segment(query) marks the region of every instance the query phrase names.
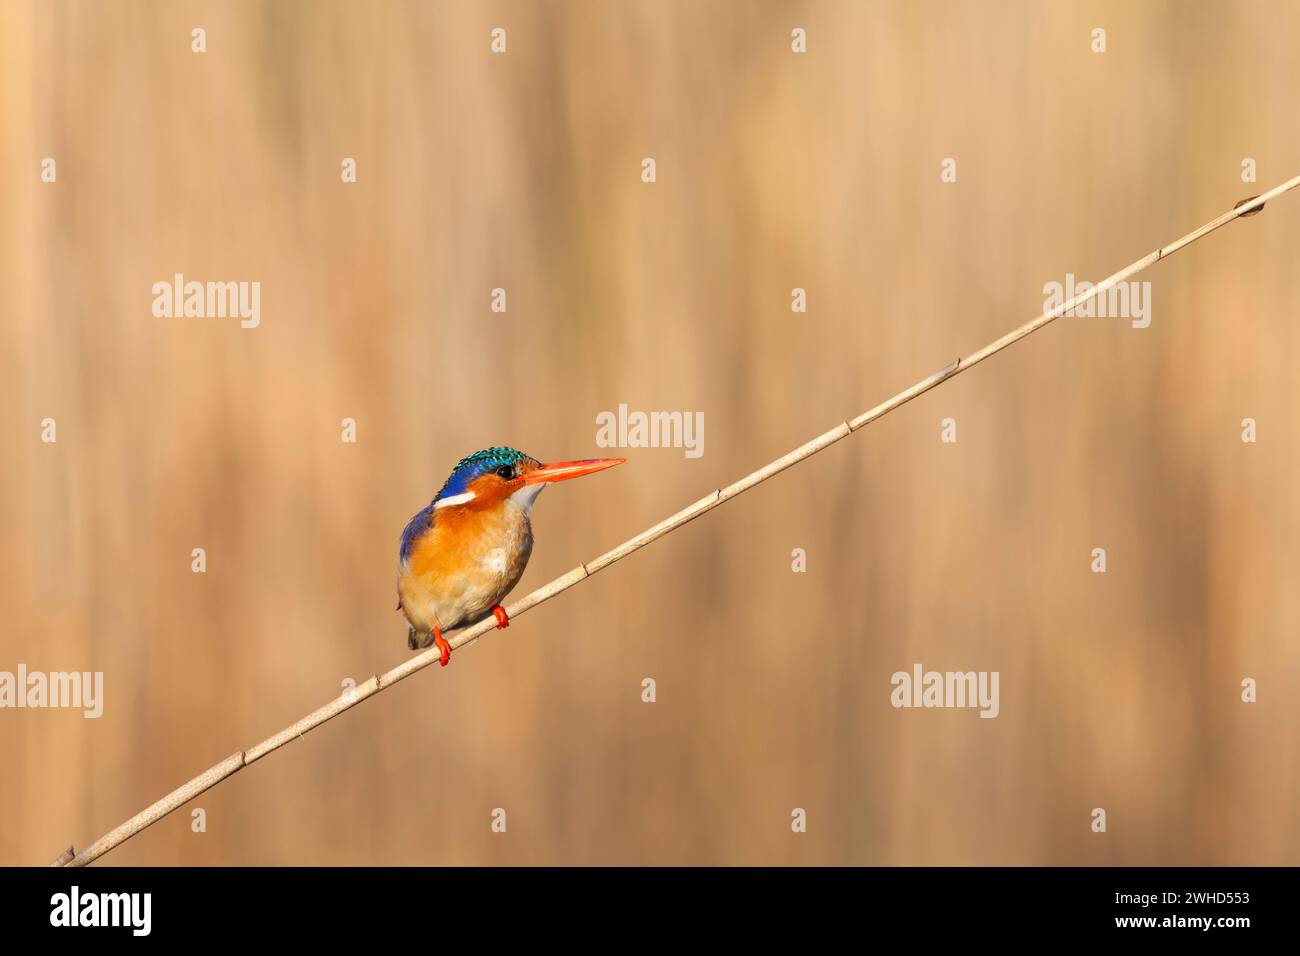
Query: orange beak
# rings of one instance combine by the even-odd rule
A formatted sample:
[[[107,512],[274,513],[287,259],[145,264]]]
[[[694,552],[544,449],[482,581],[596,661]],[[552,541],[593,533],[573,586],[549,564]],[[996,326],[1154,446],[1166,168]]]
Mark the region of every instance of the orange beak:
[[[523,484],[563,481],[595,473],[626,462],[624,458],[597,459],[548,463],[522,476]]]

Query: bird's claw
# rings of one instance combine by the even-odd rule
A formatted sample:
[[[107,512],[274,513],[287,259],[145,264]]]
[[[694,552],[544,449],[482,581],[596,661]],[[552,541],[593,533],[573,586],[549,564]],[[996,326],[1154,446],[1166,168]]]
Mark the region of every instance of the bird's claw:
[[[503,629],[509,626],[509,618],[504,608],[500,605],[497,605],[492,608],[492,612],[497,621],[497,625],[498,629]]]
[[[438,629],[433,631],[434,637],[434,642],[440,653],[440,665],[444,667],[449,663],[451,652],[451,647]]]

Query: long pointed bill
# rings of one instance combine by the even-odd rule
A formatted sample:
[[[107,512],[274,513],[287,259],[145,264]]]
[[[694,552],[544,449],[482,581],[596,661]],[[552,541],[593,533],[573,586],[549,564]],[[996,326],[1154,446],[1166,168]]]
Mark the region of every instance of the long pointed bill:
[[[592,474],[623,463],[627,460],[620,457],[588,460],[548,463],[524,475],[523,483],[530,484],[561,481]]]

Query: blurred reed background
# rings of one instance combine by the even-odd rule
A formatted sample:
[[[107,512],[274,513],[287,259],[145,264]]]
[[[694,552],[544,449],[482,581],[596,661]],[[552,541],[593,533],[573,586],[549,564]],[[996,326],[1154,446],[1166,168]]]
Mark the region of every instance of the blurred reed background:
[[[1098,278],[1300,170],[1300,7],[1293,3],[774,2],[276,3],[10,2],[0,7],[1,417],[0,669],[104,671],[104,717],[49,710],[0,711],[0,864],[35,864],[88,842],[204,768],[408,655],[393,595],[398,534],[464,453],[501,443],[550,459],[597,455],[595,415],[618,407],[705,412],[705,455],[634,448],[624,469],[544,495],[535,513],[536,547],[521,594],[1039,313],[1046,281]],[[1152,269],[1152,325],[1070,318],[561,597],[201,796],[208,831],[192,834],[188,807],[105,858],[113,864],[1140,864],[1300,863],[1300,501],[1297,496],[1300,197],[1292,195]],[[889,677],[912,666],[1001,671],[1001,717],[891,708]],[[226,320],[153,318],[151,284],[180,272],[190,279],[262,282],[261,327]],[[1109,574],[1089,573],[1092,548],[1108,549]],[[508,54],[488,53],[494,26],[508,29]],[[357,158],[359,183],[340,183],[342,157]],[[808,314],[791,314],[791,288],[808,289]],[[939,443],[942,418],[958,420],[958,444]],[[1245,676],[1259,680],[1258,704],[1238,701]],[[1259,444],[1239,441],[1245,416],[1259,420]],[[1089,832],[1091,808],[1108,810],[1108,833]],[[793,27],[808,30],[808,54],[789,52]],[[958,160],[958,183],[939,183],[942,158]],[[1240,182],[1242,158],[1258,160],[1259,184]],[[491,288],[507,288],[508,313],[489,311]],[[808,810],[808,833],[790,833],[791,808]],[[489,832],[494,807],[508,810],[508,834]],[[57,185],[38,180],[45,156],[57,158]],[[58,444],[40,443],[44,417],[57,419]],[[639,181],[644,156],[657,159],[657,184]],[[807,549],[807,574],[791,573],[791,549]],[[193,27],[207,29],[207,53],[190,53]],[[642,678],[657,679],[658,702],[641,703]],[[1095,26],[1107,29],[1108,53],[1089,50]],[[207,549],[207,574],[189,570],[194,547]],[[339,440],[346,417],[358,421],[357,444]]]

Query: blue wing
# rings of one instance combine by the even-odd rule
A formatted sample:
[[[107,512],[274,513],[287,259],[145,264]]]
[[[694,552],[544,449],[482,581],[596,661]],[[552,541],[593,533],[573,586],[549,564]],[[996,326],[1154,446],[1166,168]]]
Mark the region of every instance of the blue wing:
[[[415,541],[433,525],[434,502],[431,502],[411,519],[406,526],[402,534],[399,555],[401,562],[405,563],[408,559],[412,547]]]

